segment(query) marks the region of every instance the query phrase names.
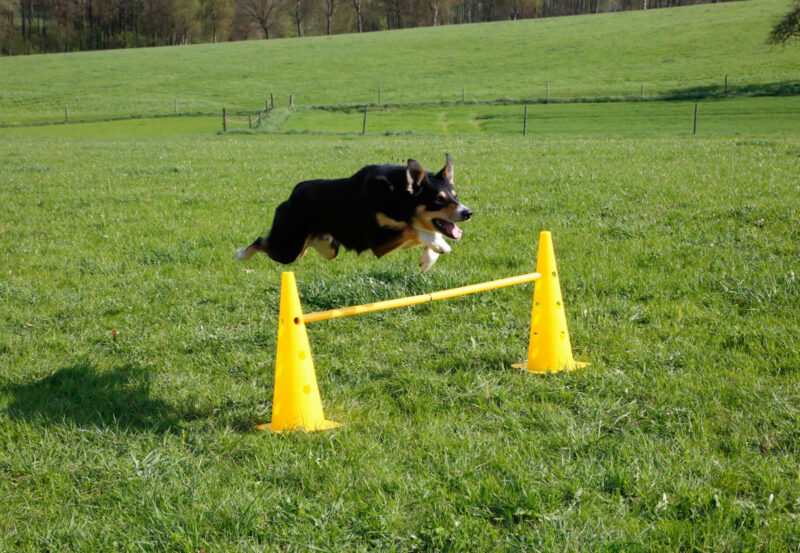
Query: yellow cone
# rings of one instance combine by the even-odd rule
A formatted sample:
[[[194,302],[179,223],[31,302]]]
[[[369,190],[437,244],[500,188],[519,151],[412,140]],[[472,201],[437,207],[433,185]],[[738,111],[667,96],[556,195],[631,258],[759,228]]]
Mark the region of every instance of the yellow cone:
[[[282,272],[280,303],[272,419],[271,423],[255,426],[259,430],[270,429],[277,432],[293,430],[318,431],[336,427],[340,424],[325,419],[323,411],[312,358],[295,279],[294,272]]]
[[[511,365],[515,368],[525,369],[530,372],[543,374],[547,372],[556,372],[584,367],[587,363],[574,361],[559,281],[551,234],[548,230],[540,233],[537,257],[537,271],[543,276],[535,282],[532,315],[531,330],[527,362]]]

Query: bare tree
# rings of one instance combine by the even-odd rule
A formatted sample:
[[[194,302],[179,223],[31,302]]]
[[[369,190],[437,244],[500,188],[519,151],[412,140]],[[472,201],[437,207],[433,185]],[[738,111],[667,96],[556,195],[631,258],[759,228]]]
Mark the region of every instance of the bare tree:
[[[292,13],[296,26],[297,34],[298,38],[303,36],[303,29],[302,25],[304,18],[305,20],[306,12],[305,4],[304,0],[295,0],[294,2],[293,15]]]
[[[245,20],[259,27],[264,35],[265,39],[270,39],[270,32],[276,25],[280,16],[282,4],[281,0],[244,0],[240,3],[240,7]]]
[[[363,33],[362,10],[362,0],[353,0],[353,5],[356,13],[357,23],[357,27],[358,33]]]
[[[214,43],[223,40],[227,37],[227,27],[230,22],[230,0],[199,0],[200,5],[196,16],[201,26],[205,36],[211,38]]]
[[[439,4],[440,4],[439,0],[432,0],[429,2],[429,6],[432,13],[432,26],[436,27],[439,13]]]
[[[326,35],[332,35],[331,26],[332,18],[335,11],[338,6],[337,0],[324,0],[324,11],[326,18]]]
[[[800,0],[795,0],[794,5],[786,15],[779,21],[775,24],[770,33],[767,44],[784,44],[793,39],[800,40]]]

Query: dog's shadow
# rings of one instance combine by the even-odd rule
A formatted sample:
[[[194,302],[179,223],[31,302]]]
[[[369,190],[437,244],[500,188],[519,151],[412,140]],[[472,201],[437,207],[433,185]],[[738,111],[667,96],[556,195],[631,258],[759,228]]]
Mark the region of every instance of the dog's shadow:
[[[1,391],[11,397],[7,411],[8,417],[48,424],[62,424],[70,422],[79,427],[114,427],[137,430],[165,430],[177,424],[184,417],[165,401],[151,396],[150,389],[150,371],[132,364],[123,365],[112,369],[100,371],[90,363],[84,362],[59,369],[43,379],[26,383],[5,385]]]

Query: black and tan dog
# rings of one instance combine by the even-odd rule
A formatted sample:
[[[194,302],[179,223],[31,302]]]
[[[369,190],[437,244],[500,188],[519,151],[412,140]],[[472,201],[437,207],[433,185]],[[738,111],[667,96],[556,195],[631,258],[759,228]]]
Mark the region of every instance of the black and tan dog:
[[[371,165],[363,168],[349,178],[305,181],[296,185],[288,200],[277,207],[269,236],[257,238],[251,245],[238,251],[236,257],[240,260],[248,259],[258,252],[267,253],[273,260],[286,264],[294,262],[311,246],[328,259],[336,257],[340,246],[359,252],[370,251],[379,258],[397,249],[422,245],[424,249],[419,261],[421,273],[430,269],[440,255],[452,251],[443,237],[458,240],[462,233],[456,223],[469,220],[473,212],[458,201],[454,185],[453,159],[448,153],[445,167],[435,175],[425,171],[416,160],[408,159],[407,166],[393,165]]]

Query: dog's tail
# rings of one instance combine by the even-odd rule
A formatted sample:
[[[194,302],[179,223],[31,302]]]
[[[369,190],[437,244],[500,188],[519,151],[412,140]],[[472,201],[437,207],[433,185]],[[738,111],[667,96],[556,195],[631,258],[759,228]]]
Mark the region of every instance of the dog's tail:
[[[236,259],[240,261],[248,260],[249,259],[258,252],[267,253],[268,242],[266,237],[258,237],[254,242],[245,248],[241,249],[236,252]]]

